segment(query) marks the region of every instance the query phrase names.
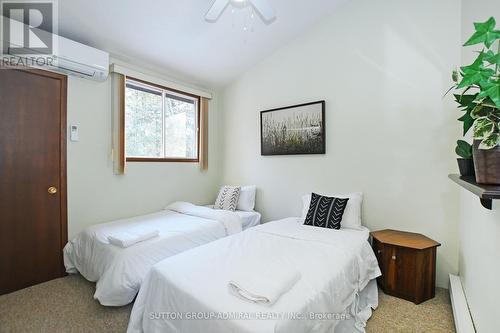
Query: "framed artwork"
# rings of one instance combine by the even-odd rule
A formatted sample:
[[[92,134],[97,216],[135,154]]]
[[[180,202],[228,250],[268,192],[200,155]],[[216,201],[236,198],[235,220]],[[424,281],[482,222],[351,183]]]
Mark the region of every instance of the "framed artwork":
[[[288,155],[311,154],[325,154],[326,150],[325,139],[325,101],[315,102],[262,111],[260,112],[261,122],[261,155],[265,156],[272,155]]]

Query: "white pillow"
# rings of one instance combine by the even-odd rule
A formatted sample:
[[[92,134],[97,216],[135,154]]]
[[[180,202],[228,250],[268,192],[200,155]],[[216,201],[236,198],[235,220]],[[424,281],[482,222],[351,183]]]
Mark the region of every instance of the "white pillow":
[[[240,190],[240,193],[238,202],[237,206],[237,210],[246,211],[253,211],[255,206],[256,188],[256,186],[252,185],[250,186],[242,186]]]
[[[324,196],[340,198],[341,199],[345,198],[349,198],[346,208],[345,208],[341,223],[341,228],[360,229],[362,225],[361,216],[361,208],[363,197],[363,195],[361,192],[342,194],[327,194]],[[307,194],[302,197],[303,204],[302,217],[305,220],[310,204],[311,194]]]

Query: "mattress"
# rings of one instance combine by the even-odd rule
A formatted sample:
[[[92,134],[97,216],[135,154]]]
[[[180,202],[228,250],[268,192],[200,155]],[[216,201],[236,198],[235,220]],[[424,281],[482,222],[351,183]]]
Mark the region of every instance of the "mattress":
[[[206,218],[207,212],[197,217],[197,209],[207,210],[207,208],[192,205],[187,208],[193,207],[191,213],[189,208],[182,213],[170,210],[165,210],[155,213],[92,226],[84,230],[67,243],[64,249],[64,263],[68,273],[79,273],[88,280],[96,283],[96,290],[94,296],[102,305],[111,306],[119,306],[127,304],[133,301],[140,287],[142,281],[152,266],[163,259],[190,249],[216,240],[229,235],[228,221]],[[117,231],[127,230],[137,226],[155,229],[159,231],[159,236],[126,248],[121,248],[109,243],[108,236]],[[241,219],[235,214],[223,212],[230,217],[235,225],[232,229],[241,231]]]
[[[374,279],[381,274],[376,258],[368,242],[368,230],[335,230],[301,225],[299,218],[289,218],[283,220],[267,223],[164,260],[153,267],[146,278],[135,302],[131,315],[128,329],[128,333],[147,332],[211,332],[215,333],[234,332],[279,332],[330,332],[338,326],[339,331],[344,325],[342,315],[353,317],[351,330],[363,331],[364,324],[377,304],[376,287],[369,290],[370,297],[361,299],[360,294],[370,285],[374,285]],[[235,272],[251,275],[281,265],[296,267],[301,276],[300,280],[272,306],[267,306],[246,302],[229,293],[228,281]],[[329,316],[319,320],[310,314]],[[259,263],[257,267],[249,263]]]

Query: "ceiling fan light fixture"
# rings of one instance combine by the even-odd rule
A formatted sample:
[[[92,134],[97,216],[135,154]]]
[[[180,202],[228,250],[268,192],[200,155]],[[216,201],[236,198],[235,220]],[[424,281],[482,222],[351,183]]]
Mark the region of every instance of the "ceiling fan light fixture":
[[[268,24],[272,23],[276,18],[275,11],[269,4],[266,0],[214,0],[213,4],[205,16],[205,19],[210,22],[216,22],[220,16],[227,6],[230,4],[234,7],[245,7],[250,5],[258,12],[265,23]]]

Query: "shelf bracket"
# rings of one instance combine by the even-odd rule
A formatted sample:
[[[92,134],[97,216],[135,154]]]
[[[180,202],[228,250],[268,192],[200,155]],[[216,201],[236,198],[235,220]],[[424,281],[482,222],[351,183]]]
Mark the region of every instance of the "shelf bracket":
[[[480,201],[483,207],[487,209],[492,210],[492,199],[484,199],[480,198]]]

